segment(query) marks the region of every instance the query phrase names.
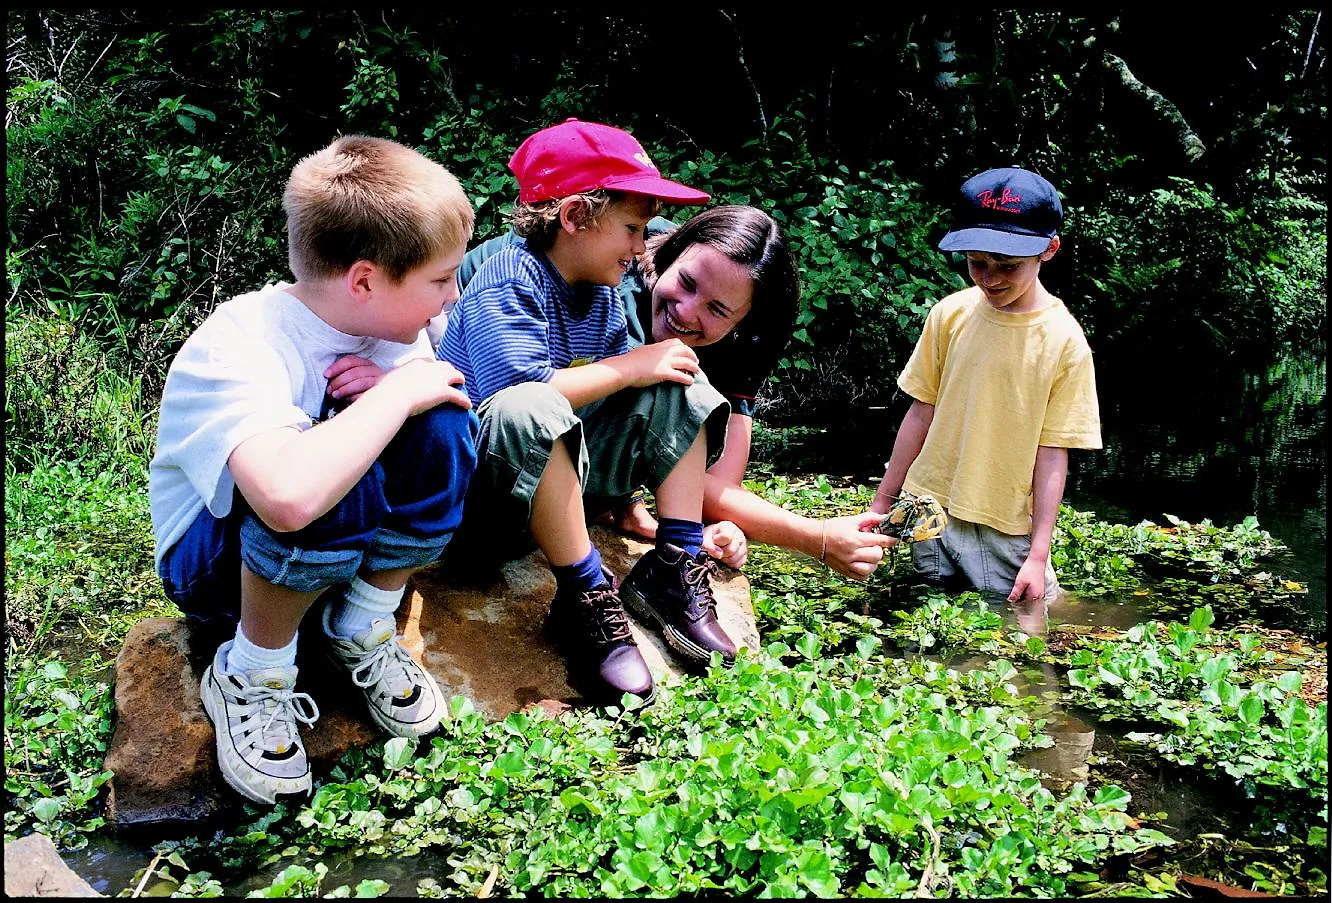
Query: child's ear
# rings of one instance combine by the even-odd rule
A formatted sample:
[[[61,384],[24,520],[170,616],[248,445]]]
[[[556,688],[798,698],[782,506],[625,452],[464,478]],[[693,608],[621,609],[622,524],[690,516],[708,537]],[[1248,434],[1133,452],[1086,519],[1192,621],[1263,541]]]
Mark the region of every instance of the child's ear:
[[[559,204],[558,213],[560,228],[564,232],[572,234],[585,227],[587,201],[580,195],[573,195],[563,199]]]
[[[1040,256],[1041,262],[1047,262],[1056,254],[1060,247],[1060,240],[1058,235],[1054,235],[1051,239],[1047,248]]]
[[[358,260],[348,268],[343,277],[344,286],[348,294],[358,301],[368,300],[374,289],[373,281],[378,269],[370,260]]]

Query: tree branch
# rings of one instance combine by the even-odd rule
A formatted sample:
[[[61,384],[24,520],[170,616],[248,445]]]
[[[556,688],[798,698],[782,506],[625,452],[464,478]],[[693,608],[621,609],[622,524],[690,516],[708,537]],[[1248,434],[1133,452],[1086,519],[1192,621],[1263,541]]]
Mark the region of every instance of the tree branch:
[[[1131,72],[1123,59],[1106,51],[1103,56],[1103,65],[1119,77],[1120,82],[1132,93],[1147,101],[1158,116],[1177,129],[1181,145],[1189,162],[1196,162],[1206,151],[1206,146],[1189,125],[1177,107],[1167,98],[1154,89],[1138,80]]]
[[[764,110],[761,95],[745,61],[743,39],[732,15],[725,10],[719,10],[720,14],[726,18],[737,38],[738,56],[739,65],[744,72],[752,92],[755,97],[762,131],[764,147],[768,146],[768,124]]]

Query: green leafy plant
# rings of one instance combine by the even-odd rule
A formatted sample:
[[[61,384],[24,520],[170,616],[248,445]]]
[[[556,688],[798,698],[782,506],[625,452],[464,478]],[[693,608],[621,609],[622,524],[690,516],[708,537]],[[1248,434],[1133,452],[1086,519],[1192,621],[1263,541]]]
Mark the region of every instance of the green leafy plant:
[[[1139,733],[1167,758],[1184,764],[1206,762],[1251,786],[1257,784],[1282,791],[1306,790],[1327,805],[1327,726],[1326,701],[1312,707],[1298,696],[1302,681],[1300,672],[1287,669],[1273,679],[1252,679],[1246,675],[1267,656],[1259,635],[1238,633],[1232,638],[1209,631],[1213,618],[1210,608],[1196,609],[1187,624],[1139,624],[1130,629],[1122,641],[1089,642],[1070,657],[1068,677],[1073,702],[1121,717],[1130,717],[1173,726],[1167,733]]]
[[[5,692],[6,838],[11,839],[33,830],[48,834],[61,848],[76,848],[87,843],[87,835],[102,827],[104,819],[94,813],[101,787],[113,776],[101,767],[111,729],[112,696],[106,683],[72,678],[63,662],[49,658],[41,661],[26,659],[7,667]]]

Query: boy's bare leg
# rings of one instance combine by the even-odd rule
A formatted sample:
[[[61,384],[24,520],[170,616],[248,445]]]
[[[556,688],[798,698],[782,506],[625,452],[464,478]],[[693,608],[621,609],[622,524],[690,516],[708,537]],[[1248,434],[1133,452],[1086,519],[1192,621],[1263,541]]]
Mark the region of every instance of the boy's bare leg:
[[[652,677],[628,626],[628,622],[615,590],[606,582],[599,552],[593,546],[587,532],[581,485],[565,442],[557,440],[534,497],[530,531],[552,568],[557,586],[546,627],[556,634],[552,637],[566,646],[565,653],[572,671],[587,679],[591,694],[617,700],[625,693],[651,700],[653,691]]]
[[[701,523],[704,485],[706,470],[706,436],[701,430],[690,448],[680,459],[672,471],[655,491],[657,510],[660,519],[670,518]]]
[[[386,590],[397,590],[405,588],[407,582],[411,575],[421,568],[412,567],[374,572],[363,571],[359,576],[368,583],[379,589]]]
[[[241,628],[246,638],[256,645],[271,649],[283,648],[292,640],[305,613],[323,591],[298,592],[269,583],[256,575],[242,563],[241,568]]]
[[[591,552],[591,544],[586,527],[581,485],[578,480],[577,472],[564,441],[555,441],[550,458],[535,493],[530,527],[531,533],[552,567],[567,566],[583,560]]]

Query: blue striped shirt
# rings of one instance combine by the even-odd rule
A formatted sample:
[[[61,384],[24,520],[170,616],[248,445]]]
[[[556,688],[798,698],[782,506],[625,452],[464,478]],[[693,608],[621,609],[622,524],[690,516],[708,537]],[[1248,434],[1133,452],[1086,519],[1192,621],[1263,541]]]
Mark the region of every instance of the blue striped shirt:
[[[530,251],[525,242],[518,242],[487,259],[470,280],[449,317],[445,333],[435,353],[438,359],[449,361],[463,373],[468,394],[475,405],[506,387],[529,381],[549,382],[556,370],[625,353],[630,349],[625,314],[615,287],[589,284],[569,285],[545,255]]]

